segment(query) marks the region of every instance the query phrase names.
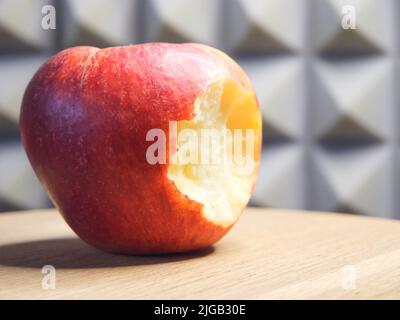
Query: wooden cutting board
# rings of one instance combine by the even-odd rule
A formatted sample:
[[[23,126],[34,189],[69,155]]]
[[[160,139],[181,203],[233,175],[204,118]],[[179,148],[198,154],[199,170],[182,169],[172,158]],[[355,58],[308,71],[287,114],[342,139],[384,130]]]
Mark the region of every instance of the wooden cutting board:
[[[237,224],[227,236],[213,247],[196,253],[164,256],[140,257],[107,254],[91,248],[77,238],[55,210],[45,210],[0,214],[0,299],[66,299],[70,298],[147,299],[288,299],[315,298],[319,299],[400,298],[400,222],[373,218],[337,214],[302,212],[267,209],[247,209]]]

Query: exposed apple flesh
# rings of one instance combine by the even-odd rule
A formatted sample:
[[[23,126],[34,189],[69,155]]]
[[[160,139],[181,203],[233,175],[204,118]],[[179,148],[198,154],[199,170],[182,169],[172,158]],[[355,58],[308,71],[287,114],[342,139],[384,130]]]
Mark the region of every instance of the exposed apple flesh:
[[[172,180],[181,192],[191,199],[203,204],[203,214],[208,220],[223,226],[229,226],[237,219],[243,209],[243,203],[247,203],[258,171],[252,170],[247,174],[241,174],[234,169],[238,164],[233,161],[223,161],[229,155],[218,154],[219,163],[213,164],[171,164],[168,169],[168,178]],[[206,129],[213,129],[210,133],[220,138],[218,142],[232,145],[232,140],[223,140],[223,135],[226,130],[243,129],[253,129],[256,133],[254,138],[259,137],[261,125],[257,104],[252,93],[243,91],[234,81],[224,79],[210,85],[202,96],[195,100],[195,117],[190,120],[183,120],[178,123],[178,131],[190,128],[199,132],[198,137],[202,137],[200,131]],[[225,153],[233,152],[232,148],[214,148],[210,148],[215,153]],[[248,141],[244,139],[242,148],[249,146],[259,145],[259,141]],[[252,161],[258,162],[259,150],[252,148]],[[201,151],[199,147],[197,159],[202,159]]]
[[[34,170],[54,203],[72,229],[86,242],[104,251],[135,254],[145,254],[188,251],[203,248],[216,242],[231,228],[247,204],[256,180],[261,144],[261,118],[255,93],[247,77],[235,62],[218,50],[200,44],[182,44],[150,43],[138,45],[100,49],[90,47],[76,47],[62,51],[41,67],[30,82],[23,99],[20,122],[22,141]],[[225,130],[254,129],[254,141],[243,138],[243,150],[253,141],[254,164],[248,175],[238,174],[236,164],[171,164],[178,153],[167,155],[167,163],[150,164],[145,157],[150,144],[145,138],[150,129],[158,128],[172,136],[169,127],[170,121],[177,122],[177,134],[186,128],[199,132],[203,129]],[[211,152],[227,153],[229,149],[222,148]]]

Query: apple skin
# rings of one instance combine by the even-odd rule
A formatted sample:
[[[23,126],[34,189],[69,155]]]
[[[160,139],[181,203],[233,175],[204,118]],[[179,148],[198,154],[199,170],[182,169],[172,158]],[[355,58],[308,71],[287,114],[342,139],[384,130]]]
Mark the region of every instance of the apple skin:
[[[224,227],[213,223],[203,217],[201,204],[183,195],[167,177],[167,165],[149,165],[146,160],[146,149],[153,142],[146,142],[146,134],[149,129],[160,128],[168,132],[168,121],[189,120],[194,117],[193,103],[209,83],[223,77],[234,79],[247,90],[254,91],[249,80],[237,64],[223,53],[204,45],[187,44],[149,43],[138,45],[101,49],[85,46],[71,48],[63,51],[52,58],[39,69],[27,87],[22,103],[20,120],[21,138],[29,159],[40,181],[67,223],[79,237],[92,246],[108,252],[135,254],[147,254],[191,251],[209,246],[221,238],[232,226]]]

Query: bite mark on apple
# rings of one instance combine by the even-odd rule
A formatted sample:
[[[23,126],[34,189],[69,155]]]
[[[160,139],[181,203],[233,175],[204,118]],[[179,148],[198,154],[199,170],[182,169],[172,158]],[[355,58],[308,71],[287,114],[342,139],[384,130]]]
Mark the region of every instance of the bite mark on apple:
[[[249,199],[257,174],[259,160],[257,147],[260,141],[261,131],[260,113],[255,99],[253,95],[232,79],[225,79],[214,82],[208,86],[203,95],[197,98],[194,104],[195,116],[192,120],[177,121],[177,141],[179,152],[174,153],[169,165],[167,176],[173,182],[180,192],[192,200],[202,204],[205,218],[223,227],[227,227],[236,221]],[[187,142],[179,139],[185,131],[191,132],[199,139],[204,139],[206,133],[219,140],[217,144],[206,144],[202,142],[195,141],[196,148],[192,152],[190,162],[182,161],[182,152],[187,152]],[[251,161],[250,171],[239,171],[241,164],[236,161],[237,144],[240,144],[240,154],[246,149],[245,161]],[[250,140],[247,134],[238,141],[232,138],[238,131],[243,132],[247,130],[253,130],[254,134]],[[227,131],[235,134],[226,135]],[[254,148],[247,148],[250,144]],[[213,162],[214,157],[218,160]]]

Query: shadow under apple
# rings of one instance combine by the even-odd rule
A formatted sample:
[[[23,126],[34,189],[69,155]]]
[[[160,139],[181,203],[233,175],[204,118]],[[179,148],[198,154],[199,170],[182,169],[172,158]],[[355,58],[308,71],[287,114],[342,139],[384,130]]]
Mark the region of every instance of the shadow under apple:
[[[57,238],[55,239],[42,240],[10,244],[0,246],[0,265],[30,268],[41,268],[45,265],[52,265],[56,268],[67,269],[98,268],[147,265],[168,263],[185,260],[199,258],[209,255],[215,251],[214,247],[210,247],[205,249],[187,253],[145,256],[134,256],[106,253],[91,247],[77,238]]]

